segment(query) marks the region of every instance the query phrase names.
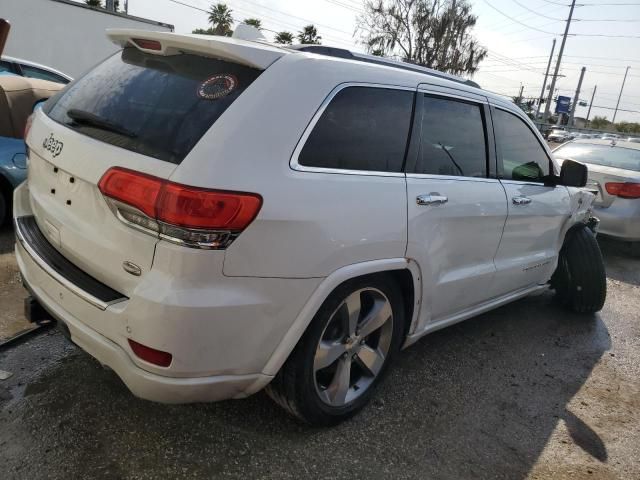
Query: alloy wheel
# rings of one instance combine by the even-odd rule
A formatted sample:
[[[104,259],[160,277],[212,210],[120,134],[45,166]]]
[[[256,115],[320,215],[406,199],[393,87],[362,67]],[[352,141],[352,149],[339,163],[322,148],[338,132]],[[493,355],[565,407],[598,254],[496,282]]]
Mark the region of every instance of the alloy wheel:
[[[326,404],[333,407],[341,407],[354,400],[367,391],[381,371],[390,350],[393,332],[393,313],[390,301],[380,290],[372,288],[364,288],[351,293],[332,314],[322,334],[315,353],[313,370],[316,390],[321,400]]]

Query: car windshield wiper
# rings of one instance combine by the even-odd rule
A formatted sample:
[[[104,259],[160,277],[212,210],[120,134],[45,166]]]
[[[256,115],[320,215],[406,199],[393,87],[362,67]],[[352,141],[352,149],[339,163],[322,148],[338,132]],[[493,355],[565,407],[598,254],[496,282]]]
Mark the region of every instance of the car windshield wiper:
[[[72,119],[75,124],[85,125],[112,132],[117,133],[132,138],[137,137],[137,134],[126,128],[118,125],[93,113],[78,109],[69,109],[66,113],[68,117]]]

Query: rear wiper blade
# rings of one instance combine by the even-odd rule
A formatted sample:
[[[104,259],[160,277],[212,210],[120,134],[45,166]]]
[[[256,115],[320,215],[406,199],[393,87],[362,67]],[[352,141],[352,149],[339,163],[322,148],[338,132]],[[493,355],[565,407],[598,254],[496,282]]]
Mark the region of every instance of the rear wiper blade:
[[[137,137],[137,134],[130,130],[92,113],[78,109],[69,109],[66,113],[68,117],[72,119],[74,123],[90,126],[120,134],[132,138]]]

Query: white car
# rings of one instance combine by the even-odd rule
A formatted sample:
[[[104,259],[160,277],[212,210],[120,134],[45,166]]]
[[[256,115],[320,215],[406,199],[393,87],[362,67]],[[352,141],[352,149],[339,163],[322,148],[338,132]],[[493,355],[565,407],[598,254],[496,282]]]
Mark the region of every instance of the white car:
[[[73,79],[64,73],[47,66],[26,60],[3,55],[0,59],[0,74],[13,74],[29,78],[33,78],[51,81],[57,83],[67,84]]]
[[[594,205],[594,213],[600,221],[599,233],[624,241],[632,242],[631,249],[633,253],[640,252],[640,144],[626,141],[617,141],[613,143],[608,140],[592,139],[569,142],[553,150],[555,158],[559,161],[566,159],[578,161],[587,165],[589,172],[588,184],[596,188],[598,192]]]
[[[546,139],[551,142],[560,143],[570,140],[573,138],[571,134],[565,130],[559,129],[553,129],[549,134]]]
[[[597,223],[589,216],[594,195],[584,190],[586,166],[569,160],[558,176],[549,150],[530,120],[512,103],[455,77],[415,66],[324,47],[286,48],[235,39],[116,29],[108,36],[123,48],[36,113],[26,139],[30,151],[28,180],[15,191],[16,254],[22,277],[32,296],[26,308],[32,321],[51,314],[76,344],[115,371],[135,395],[153,401],[179,403],[246,397],[268,386],[268,393],[289,411],[311,424],[333,424],[348,417],[366,404],[395,354],[428,333],[553,286],[569,308],[587,314],[601,309],[607,289],[601,255],[591,229]]]

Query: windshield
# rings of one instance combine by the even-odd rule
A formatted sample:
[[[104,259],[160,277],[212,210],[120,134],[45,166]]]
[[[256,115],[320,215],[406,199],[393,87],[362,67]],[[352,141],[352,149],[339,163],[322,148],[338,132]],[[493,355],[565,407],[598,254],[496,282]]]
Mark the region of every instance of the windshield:
[[[262,71],[229,62],[191,54],[162,56],[144,53],[133,47],[129,47],[114,55],[67,88],[63,93],[46,104],[44,110],[49,117],[81,133],[122,148],[173,163],[179,164],[205,133],[242,92],[257,78]]]
[[[640,150],[607,145],[591,144],[584,144],[572,143],[561,147],[554,152],[555,157],[568,158],[585,163],[612,167],[640,172]]]

